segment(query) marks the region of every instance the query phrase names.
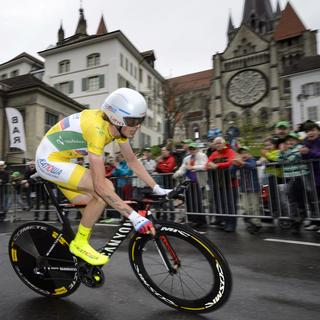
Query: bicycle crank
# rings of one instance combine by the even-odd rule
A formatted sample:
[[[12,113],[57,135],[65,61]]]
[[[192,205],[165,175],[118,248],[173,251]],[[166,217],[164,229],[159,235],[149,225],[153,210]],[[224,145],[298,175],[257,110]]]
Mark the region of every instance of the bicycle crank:
[[[82,283],[88,287],[92,288],[96,288],[100,287],[104,284],[105,280],[105,277],[101,267],[95,266],[90,265],[86,263],[80,263],[78,267],[79,278]]]

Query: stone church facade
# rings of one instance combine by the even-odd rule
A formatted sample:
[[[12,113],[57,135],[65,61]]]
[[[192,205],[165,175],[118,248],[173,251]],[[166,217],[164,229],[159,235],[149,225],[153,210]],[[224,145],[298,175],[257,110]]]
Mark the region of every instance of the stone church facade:
[[[280,9],[279,2],[275,11],[272,10],[270,0],[245,0],[242,21],[239,27],[235,29],[230,15],[227,33],[228,43],[224,52],[218,53],[213,56],[213,67],[211,71],[212,77],[206,88],[202,88],[202,95],[211,97],[207,100],[209,105],[191,104],[187,107],[186,115],[187,125],[186,134],[190,137],[190,130],[199,119],[192,120],[188,115],[197,111],[202,111],[203,117],[207,117],[205,110],[209,108],[209,120],[200,121],[202,124],[200,137],[204,137],[210,128],[217,127],[225,131],[228,127],[231,120],[240,125],[250,122],[254,127],[269,126],[280,119],[291,120],[291,103],[290,82],[284,71],[287,67],[297,64],[303,58],[317,55],[316,31],[307,30],[289,1],[283,11]],[[190,90],[184,93],[189,95],[194,92],[195,97],[199,96],[198,90]],[[169,81],[178,81],[184,77],[177,77]],[[202,110],[197,105],[201,105]]]

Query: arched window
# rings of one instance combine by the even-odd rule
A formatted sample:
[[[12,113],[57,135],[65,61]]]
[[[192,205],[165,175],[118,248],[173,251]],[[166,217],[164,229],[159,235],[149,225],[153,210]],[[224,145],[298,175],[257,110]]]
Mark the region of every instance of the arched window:
[[[235,112],[231,112],[227,114],[224,120],[227,123],[231,121],[237,122],[238,120],[238,114]]]
[[[244,123],[251,123],[252,117],[252,115],[249,109],[247,109],[243,112],[242,117],[242,119]]]
[[[59,73],[63,73],[71,71],[70,70],[70,60],[62,60],[64,61],[60,61],[58,67],[59,65]]]
[[[94,53],[87,56],[87,67],[91,67],[96,66],[100,64],[100,54],[98,53]]]
[[[260,124],[268,123],[269,121],[269,114],[267,110],[268,109],[262,108],[259,110],[258,119]]]

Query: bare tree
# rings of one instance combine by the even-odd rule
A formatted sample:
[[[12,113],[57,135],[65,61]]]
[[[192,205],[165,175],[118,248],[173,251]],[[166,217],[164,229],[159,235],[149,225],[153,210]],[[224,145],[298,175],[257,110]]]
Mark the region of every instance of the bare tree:
[[[183,89],[180,83],[176,82],[173,80],[167,80],[163,86],[162,96],[164,112],[165,116],[165,133],[164,140],[171,139],[175,136],[174,135],[175,129],[178,123],[182,121],[186,110],[187,105],[190,101],[183,93]]]

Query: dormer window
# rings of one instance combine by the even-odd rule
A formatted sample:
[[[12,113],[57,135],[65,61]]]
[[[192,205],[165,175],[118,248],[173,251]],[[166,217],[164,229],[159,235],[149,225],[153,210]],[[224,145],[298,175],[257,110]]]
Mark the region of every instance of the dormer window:
[[[60,61],[59,64],[59,73],[65,73],[70,71],[70,60],[62,60],[64,61]]]
[[[91,67],[96,66],[100,64],[100,54],[98,53],[94,53],[87,56],[87,67]]]
[[[19,70],[17,69],[12,71],[11,72],[10,76],[13,77],[15,77],[19,75]]]

